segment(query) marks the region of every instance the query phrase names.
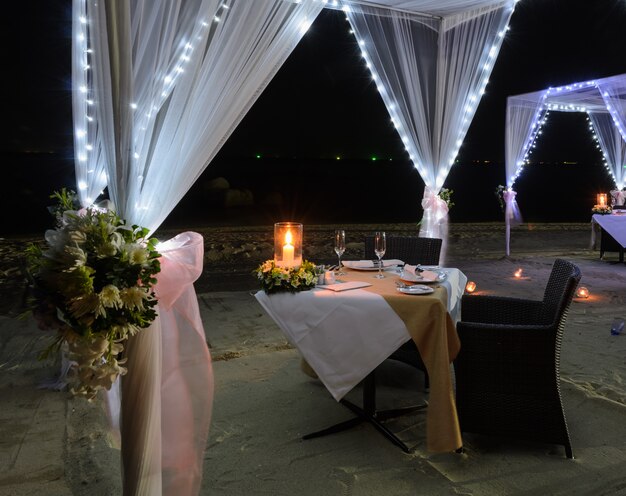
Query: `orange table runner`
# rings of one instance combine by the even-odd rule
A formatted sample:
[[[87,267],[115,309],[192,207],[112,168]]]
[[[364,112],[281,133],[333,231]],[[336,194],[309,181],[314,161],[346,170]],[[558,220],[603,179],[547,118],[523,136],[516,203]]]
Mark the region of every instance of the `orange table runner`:
[[[346,269],[346,275],[338,278],[343,281],[364,281],[373,285],[362,289],[381,295],[404,322],[419,351],[430,377],[429,407],[427,413],[427,449],[433,452],[450,452],[462,447],[462,442],[451,380],[450,364],[460,351],[460,343],[454,323],[447,311],[447,293],[445,288],[435,284],[430,284],[436,291],[426,295],[409,295],[398,292],[395,284],[400,277],[392,272],[384,272],[386,277],[382,279],[373,278],[376,273]]]

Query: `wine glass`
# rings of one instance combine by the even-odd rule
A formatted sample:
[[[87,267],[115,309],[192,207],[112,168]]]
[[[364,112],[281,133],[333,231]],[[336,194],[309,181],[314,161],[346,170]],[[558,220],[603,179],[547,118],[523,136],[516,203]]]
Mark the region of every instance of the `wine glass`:
[[[345,245],[345,230],[341,229],[337,229],[339,230],[335,230],[334,241],[334,250],[338,257],[338,269],[337,275],[346,275],[341,269],[341,257],[345,251],[346,246]]]
[[[382,258],[386,251],[386,237],[385,232],[376,232],[374,238],[374,251],[379,260],[379,269],[378,274],[373,277],[380,279],[385,278],[385,276],[382,272]]]

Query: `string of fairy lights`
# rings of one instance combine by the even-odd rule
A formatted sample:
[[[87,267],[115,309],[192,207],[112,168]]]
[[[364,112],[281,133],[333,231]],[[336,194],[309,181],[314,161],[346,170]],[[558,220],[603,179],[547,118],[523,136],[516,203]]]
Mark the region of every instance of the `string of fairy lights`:
[[[73,34],[76,38],[75,60],[83,71],[76,71],[74,89],[79,93],[80,111],[75,114],[75,135],[76,159],[79,163],[87,165],[86,174],[96,174],[94,157],[102,151],[94,149],[94,141],[97,133],[95,92],[93,86],[92,63],[95,54],[90,42],[88,2],[77,2],[78,9],[74,14],[79,22],[74,22]],[[194,56],[195,41],[206,39],[216,24],[224,20],[230,7],[228,2],[222,2],[211,20],[201,19],[188,39],[182,39],[171,62],[163,75],[158,75],[151,95],[146,96],[144,101],[129,101],[128,105],[133,112],[143,112],[141,118],[135,120],[132,140],[133,144],[132,159],[139,162],[148,131],[154,126],[158,112],[170,96],[179,79]],[[531,132],[523,148],[524,156],[518,163],[511,184],[515,182],[529,160],[544,126],[551,111],[564,111],[589,112],[584,106],[549,103],[549,96],[591,87],[597,88],[601,95],[617,129],[626,142],[626,132],[617,111],[611,104],[609,93],[601,90],[597,82],[592,81],[548,89],[531,124]],[[468,93],[462,104],[463,116],[455,144],[444,165],[435,178],[435,189],[441,188],[457,157],[480,100],[485,93],[491,71],[503,40],[509,29],[508,25],[498,33],[495,42],[490,46],[486,47],[481,57],[478,87]],[[368,50],[372,40],[357,39],[362,59],[388,110],[391,123],[398,132],[410,160],[423,178],[428,178],[428,171],[417,159],[416,145],[407,132],[410,126],[403,117],[393,96],[385,87]],[[90,181],[102,188],[107,184],[107,172],[102,170],[97,178],[79,177],[77,186],[80,191],[88,190]],[[603,164],[618,185],[617,180],[609,165],[606,153],[602,148],[592,121],[588,118],[589,127],[596,145],[602,152]],[[299,25],[302,34],[308,30],[312,21],[305,18]],[[345,4],[342,8],[349,23],[350,7]],[[338,0],[321,0],[335,7],[339,6]],[[513,0],[510,11],[511,15],[520,0]],[[144,178],[140,174],[137,178],[139,185]],[[350,33],[356,36],[355,29],[351,28]],[[93,198],[85,198],[90,205]]]
[[[438,173],[435,179],[434,187],[438,190],[442,187],[451,168],[454,164],[481,98],[485,93],[496,58],[509,27],[507,21],[507,26],[497,33],[495,43],[490,46],[486,47],[480,62],[480,73],[477,79],[479,87],[467,95],[462,105],[463,117],[455,145],[442,169]],[[410,159],[422,178],[427,179],[428,173],[422,164],[415,159],[418,154],[415,142],[409,139],[407,130],[410,126],[406,123],[398,109],[397,104],[382,83],[371,57],[368,52],[367,48],[371,41],[367,42],[363,39],[357,39],[359,50],[366,67],[370,72],[372,80],[383,100],[390,115],[392,124],[398,132]],[[515,6],[520,0],[513,0],[509,13],[509,17],[513,13]],[[349,6],[345,6],[341,9],[347,14],[351,11]],[[348,32],[356,36],[354,27]],[[346,14],[346,21],[351,21]]]
[[[74,55],[76,62],[82,69],[74,74],[74,91],[78,91],[81,110],[75,117],[75,133],[76,161],[93,167],[86,169],[88,176],[95,173],[93,157],[100,150],[94,150],[93,140],[96,134],[95,107],[96,90],[93,85],[92,60],[95,54],[90,42],[90,20],[88,16],[88,1],[77,2],[78,9],[74,13],[78,22],[73,22],[73,34],[76,39],[76,48]],[[135,101],[127,102],[132,112],[143,111],[143,117],[134,120],[135,124],[132,129],[133,137],[132,159],[136,161],[142,159],[140,154],[147,133],[155,123],[158,113],[175,88],[177,81],[185,71],[185,65],[191,62],[195,46],[194,41],[205,39],[210,33],[211,26],[221,22],[230,7],[226,1],[219,5],[211,23],[204,18],[198,22],[189,38],[181,40],[172,61],[164,74],[158,75],[151,95],[147,97],[145,102]],[[78,180],[77,186],[80,192],[89,189],[89,179],[83,177]],[[108,182],[106,170],[101,170],[98,184],[103,188]],[[84,200],[89,204],[93,204],[94,198],[88,197]],[[137,179],[140,184],[144,177],[138,174]],[[97,8],[95,2],[93,8]]]
[[[87,2],[79,2],[78,7],[78,12],[74,12],[78,21],[73,23],[73,34],[75,38],[76,48],[74,52],[78,69],[74,73],[75,86],[74,90],[79,92],[80,112],[75,112],[75,117],[80,116],[81,121],[75,124],[75,137],[76,159],[79,163],[88,165],[89,155],[94,149],[92,142],[94,122],[94,97],[91,90],[91,58],[93,54],[89,41],[89,25],[87,15]],[[80,191],[86,191],[89,186],[87,178],[79,178],[77,186]],[[94,174],[95,170],[92,168],[87,170],[87,174]],[[85,200],[90,204],[93,203],[93,199],[89,197]],[[102,178],[106,182],[106,176]]]
[[[606,151],[603,147],[596,130],[590,117],[591,110],[583,105],[575,105],[571,103],[551,103],[549,97],[553,95],[560,95],[570,92],[572,93],[591,88],[595,88],[602,96],[605,106],[621,136],[626,142],[626,136],[618,114],[610,103],[608,92],[602,90],[601,85],[594,80],[546,89],[538,105],[538,109],[531,124],[529,137],[522,150],[524,154],[523,159],[517,162],[517,167],[511,181],[511,188],[523,170],[524,166],[530,164],[530,156],[535,148],[536,143],[542,133],[542,127],[546,124],[550,111],[567,112],[583,112],[587,114],[586,121],[596,147],[602,154],[602,164],[618,187],[622,184],[616,177],[609,163]]]

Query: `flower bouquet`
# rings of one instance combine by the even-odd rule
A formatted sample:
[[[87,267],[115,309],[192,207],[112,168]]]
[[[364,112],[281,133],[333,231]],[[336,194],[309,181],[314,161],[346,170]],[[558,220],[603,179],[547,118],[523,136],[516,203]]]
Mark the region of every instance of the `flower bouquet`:
[[[297,292],[307,290],[314,288],[318,278],[316,266],[311,262],[304,260],[299,267],[286,268],[277,266],[274,260],[268,260],[263,263],[254,271],[260,283],[261,287],[266,293],[270,294],[282,291]]]
[[[592,213],[596,214],[605,215],[610,214],[612,213],[612,209],[610,206],[606,205],[595,205],[592,209]]]
[[[68,357],[72,364],[68,378],[72,393],[92,399],[100,389],[109,389],[117,377],[126,373],[125,360],[121,355],[127,339],[149,325],[156,317],[155,306],[157,302],[153,289],[156,280],[155,276],[160,270],[159,253],[155,250],[156,239],[146,239],[149,230],[135,226],[130,227],[112,210],[93,207],[75,210],[75,195],[65,189],[51,197],[58,199],[58,205],[51,210],[56,219],[56,228],[45,233],[46,248],[30,245],[27,254],[28,275],[34,292],[33,311],[41,328],[57,330],[56,340],[40,357],[44,358],[62,346],[68,350]]]

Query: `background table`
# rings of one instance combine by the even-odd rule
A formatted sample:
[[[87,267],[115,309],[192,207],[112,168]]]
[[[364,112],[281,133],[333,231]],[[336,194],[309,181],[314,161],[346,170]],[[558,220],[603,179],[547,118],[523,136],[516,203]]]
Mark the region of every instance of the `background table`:
[[[606,215],[594,214],[592,217],[592,224],[600,226],[601,231],[601,238],[600,255],[602,258],[604,251],[617,251],[619,254],[619,261],[624,263],[624,251],[626,248],[626,214],[610,214]],[[595,229],[592,229],[592,246],[595,246]]]

